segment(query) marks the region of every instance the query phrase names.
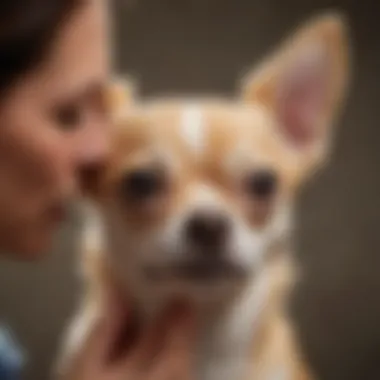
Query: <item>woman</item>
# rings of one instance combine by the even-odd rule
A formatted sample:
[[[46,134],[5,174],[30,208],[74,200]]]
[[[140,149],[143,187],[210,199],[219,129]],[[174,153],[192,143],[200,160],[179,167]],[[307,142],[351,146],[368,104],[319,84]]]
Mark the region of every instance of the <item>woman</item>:
[[[106,0],[0,0],[0,248],[21,260],[37,259],[49,248],[53,234],[64,218],[66,205],[75,195],[81,175],[101,162],[107,152],[107,117],[102,102],[102,90],[110,71]],[[140,342],[116,361],[106,361],[123,326],[125,315],[122,302],[115,297],[110,297],[112,304],[107,307],[109,311],[93,334],[87,356],[78,361],[69,380],[121,380],[187,378],[186,366],[191,323],[189,316],[185,313],[170,315],[163,326],[157,326],[157,332],[168,326],[172,326],[161,340],[155,332],[141,338]],[[0,376],[5,376],[5,361],[0,359]],[[156,356],[158,347],[161,353]]]

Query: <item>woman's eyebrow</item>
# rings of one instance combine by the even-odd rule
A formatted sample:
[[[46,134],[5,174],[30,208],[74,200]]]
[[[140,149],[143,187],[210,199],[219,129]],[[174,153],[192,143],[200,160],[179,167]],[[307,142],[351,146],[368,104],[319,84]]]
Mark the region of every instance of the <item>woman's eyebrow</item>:
[[[60,97],[58,102],[63,103],[80,102],[85,100],[90,97],[90,98],[95,97],[102,96],[103,93],[106,86],[106,81],[95,81],[91,83],[80,88],[73,89]]]

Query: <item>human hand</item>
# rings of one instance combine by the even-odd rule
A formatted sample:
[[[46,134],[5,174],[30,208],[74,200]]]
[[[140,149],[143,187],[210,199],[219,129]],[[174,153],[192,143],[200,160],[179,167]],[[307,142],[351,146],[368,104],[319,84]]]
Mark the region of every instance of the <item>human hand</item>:
[[[84,349],[66,378],[68,380],[181,380],[191,379],[191,351],[194,332],[194,320],[191,310],[183,306],[170,309],[160,318],[150,330],[146,331],[133,342],[122,342],[116,357],[111,356],[129,320],[126,306],[116,294],[107,297],[108,301],[105,315],[94,329]],[[132,347],[126,348],[131,343]]]

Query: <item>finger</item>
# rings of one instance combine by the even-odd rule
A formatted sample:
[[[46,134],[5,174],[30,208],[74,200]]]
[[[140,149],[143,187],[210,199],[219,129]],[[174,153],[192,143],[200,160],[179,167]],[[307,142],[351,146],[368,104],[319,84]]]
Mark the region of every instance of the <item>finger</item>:
[[[192,368],[193,351],[193,347],[195,339],[195,325],[194,316],[190,314],[186,314],[169,330],[165,338],[161,352],[155,358],[152,365],[152,378],[161,378],[166,380],[173,379],[185,379],[190,377],[190,368]]]
[[[102,313],[94,329],[88,342],[87,357],[93,362],[102,362],[107,359],[111,353],[116,341],[122,330],[122,329],[126,322],[128,316],[126,303],[123,297],[114,289],[108,291],[104,298],[104,303],[101,307],[102,309]]]
[[[146,380],[180,380],[193,379],[194,375],[192,371],[193,366],[192,357],[191,353],[183,354],[183,353],[175,356],[171,356],[162,360],[157,360],[156,365],[151,368],[146,376]]]
[[[159,355],[156,359],[153,366],[148,373],[147,380],[180,380],[193,379],[194,377],[192,372],[192,368],[194,368],[193,361],[193,357],[191,348],[190,344],[185,350],[181,350],[181,352],[176,352],[171,350],[166,352],[164,355]]]
[[[168,336],[172,337],[168,340],[172,343],[169,345],[174,347],[175,339],[171,336],[174,334],[179,342],[179,338],[173,330],[181,330],[186,326],[182,326],[189,324],[188,316],[189,312],[186,306],[177,304],[173,304],[168,310],[161,315],[156,323],[144,333],[138,345],[131,356],[130,361],[135,363],[136,366],[141,366],[146,370],[146,366],[150,367],[161,350],[163,346],[167,345]],[[183,335],[181,339],[186,339]]]
[[[144,378],[144,380],[187,380],[194,379],[195,376],[192,370],[193,366],[192,367],[189,361],[184,362],[178,361],[173,362],[168,362],[162,363],[157,367],[151,370]]]
[[[176,316],[172,323],[168,327],[168,329],[165,333],[164,349],[163,353],[168,352],[175,352],[185,349],[186,351],[193,342],[195,333],[195,316],[193,311],[188,306],[184,306]]]

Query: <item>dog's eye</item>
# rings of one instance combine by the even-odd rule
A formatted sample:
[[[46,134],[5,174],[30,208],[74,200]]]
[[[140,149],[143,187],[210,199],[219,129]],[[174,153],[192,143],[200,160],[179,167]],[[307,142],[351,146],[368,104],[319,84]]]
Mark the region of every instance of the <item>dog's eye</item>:
[[[125,199],[133,201],[144,200],[150,197],[155,195],[161,191],[164,185],[164,180],[163,176],[161,172],[157,170],[146,169],[142,169],[126,174],[123,178],[120,185],[120,190],[121,196]]]
[[[254,172],[247,177],[245,185],[246,190],[250,195],[263,200],[268,198],[274,194],[276,190],[277,184],[277,176],[275,172],[271,170],[267,169],[263,169]]]

